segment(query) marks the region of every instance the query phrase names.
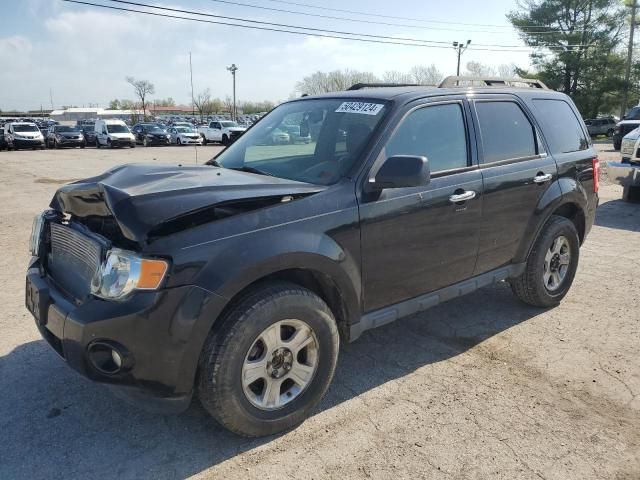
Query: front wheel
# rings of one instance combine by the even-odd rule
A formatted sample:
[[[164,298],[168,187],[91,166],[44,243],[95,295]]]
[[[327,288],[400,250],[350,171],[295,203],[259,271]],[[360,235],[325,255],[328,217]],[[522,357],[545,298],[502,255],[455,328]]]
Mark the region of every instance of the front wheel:
[[[208,141],[205,135],[204,134],[200,136],[202,136],[202,141],[203,145],[207,145]]]
[[[221,425],[238,434],[249,437],[269,435],[287,430],[302,422],[323,397],[333,377],[339,352],[339,337],[334,316],[324,301],[312,292],[294,284],[280,283],[256,290],[246,296],[222,319],[209,336],[200,358],[198,393],[202,405]]]
[[[222,136],[222,142],[221,140],[222,145],[227,146],[229,145],[229,138],[226,134]]]
[[[566,218],[553,215],[547,222],[538,236],[528,257],[524,273],[518,277],[510,280],[512,290],[519,299],[528,304],[541,307],[550,307],[558,305],[568,292],[574,279],[579,259],[579,250],[580,244],[577,231],[573,223]]]

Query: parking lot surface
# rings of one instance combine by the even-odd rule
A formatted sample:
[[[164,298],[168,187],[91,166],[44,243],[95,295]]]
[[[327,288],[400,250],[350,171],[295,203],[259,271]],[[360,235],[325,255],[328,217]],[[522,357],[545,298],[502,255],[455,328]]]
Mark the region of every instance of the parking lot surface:
[[[504,282],[363,335],[356,343],[341,346],[341,356],[332,388],[313,416],[297,429],[280,436],[254,440],[240,439],[217,426],[196,402],[181,416],[163,416],[146,413],[115,399],[104,387],[84,379],[65,366],[39,335],[23,303],[29,232],[33,216],[45,208],[56,189],[67,182],[100,173],[115,165],[134,162],[191,163],[208,161],[221,147],[102,149],[0,152],[0,446],[0,479],[107,478],[328,478],[559,479],[598,479],[637,480],[640,476],[640,240],[640,205],[621,202],[622,189],[603,181],[596,223],[581,252],[580,266],[572,289],[559,307],[545,311],[519,303]],[[601,160],[618,158],[608,144],[600,144]]]

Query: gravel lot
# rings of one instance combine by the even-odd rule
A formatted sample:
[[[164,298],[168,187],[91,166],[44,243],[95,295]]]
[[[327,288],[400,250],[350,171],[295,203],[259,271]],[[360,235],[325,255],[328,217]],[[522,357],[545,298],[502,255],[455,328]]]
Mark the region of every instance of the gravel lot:
[[[23,303],[24,277],[32,216],[45,208],[56,189],[63,183],[99,173],[116,164],[147,161],[193,163],[195,149],[174,147],[125,150],[73,150],[0,152],[0,282],[0,465],[0,479],[77,478],[316,478],[590,479],[638,480],[640,476],[640,249],[640,205],[621,202],[622,188],[604,184],[596,223],[582,250],[579,270],[572,290],[559,307],[545,311],[521,305],[503,283],[366,334],[354,344],[343,345],[336,377],[327,397],[311,418],[291,433],[261,440],[243,440],[219,428],[196,403],[181,416],[157,416],[127,406],[99,385],[88,382],[68,368],[41,339]],[[219,147],[208,146],[197,149],[200,162],[210,159]],[[609,145],[601,144],[601,160],[617,158]]]

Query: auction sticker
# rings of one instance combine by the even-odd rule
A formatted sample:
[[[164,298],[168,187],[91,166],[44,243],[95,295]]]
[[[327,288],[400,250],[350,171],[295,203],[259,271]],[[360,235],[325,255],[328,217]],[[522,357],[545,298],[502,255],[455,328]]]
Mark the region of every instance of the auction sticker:
[[[374,103],[356,102],[343,102],[338,108],[335,112],[338,113],[353,113],[371,115],[377,115],[381,111],[385,104]]]

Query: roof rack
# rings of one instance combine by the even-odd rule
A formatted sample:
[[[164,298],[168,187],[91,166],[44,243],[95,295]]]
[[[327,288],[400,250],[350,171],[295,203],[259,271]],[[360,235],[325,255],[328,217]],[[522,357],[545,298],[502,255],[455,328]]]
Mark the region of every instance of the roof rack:
[[[448,76],[440,83],[439,88],[447,88],[461,86],[469,86],[475,83],[480,83],[485,86],[494,87],[502,87],[507,86],[516,87],[521,86],[542,89],[549,89],[542,81],[536,79],[514,78],[486,77],[462,76]]]
[[[347,89],[347,91],[360,90],[366,88],[373,88],[394,87],[405,87],[422,86],[418,84],[406,83],[356,83]]]

